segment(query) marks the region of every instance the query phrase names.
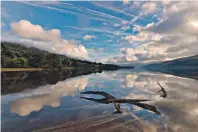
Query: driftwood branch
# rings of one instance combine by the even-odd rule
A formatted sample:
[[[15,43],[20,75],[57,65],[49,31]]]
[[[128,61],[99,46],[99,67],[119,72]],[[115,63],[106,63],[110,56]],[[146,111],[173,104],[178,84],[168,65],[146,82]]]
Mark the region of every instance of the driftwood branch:
[[[121,113],[120,104],[121,103],[126,103],[135,105],[144,109],[146,109],[150,111],[157,113],[155,114],[160,114],[160,113],[155,106],[154,106],[147,104],[141,102],[149,101],[151,100],[143,99],[118,99],[113,96],[112,95],[102,91],[88,91],[84,92],[81,92],[81,94],[95,94],[100,95],[105,97],[101,99],[89,98],[85,97],[81,97],[79,98],[84,99],[92,101],[99,103],[108,104],[113,103],[115,108],[117,111],[113,113]]]
[[[167,93],[163,87],[158,83],[158,84],[160,87],[162,89],[156,92],[161,92],[162,91],[161,97],[166,98],[167,97]]]

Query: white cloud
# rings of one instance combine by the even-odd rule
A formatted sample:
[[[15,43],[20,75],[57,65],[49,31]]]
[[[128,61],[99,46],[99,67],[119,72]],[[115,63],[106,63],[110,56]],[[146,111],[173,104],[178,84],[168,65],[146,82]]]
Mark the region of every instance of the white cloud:
[[[141,3],[140,2],[142,1],[133,1],[133,5],[134,5],[139,7]]]
[[[198,19],[198,15],[195,10],[194,12],[193,10],[189,11],[185,11],[173,13],[164,20],[154,25],[147,29],[149,30],[156,33],[167,34],[173,34],[177,33],[178,34],[180,33],[188,35],[197,35],[198,33],[198,27],[196,23],[197,23]]]
[[[137,41],[144,41],[148,39],[148,33],[143,32],[139,32],[141,33],[138,33],[138,35],[130,35],[125,37],[125,41],[126,40],[130,42]]]
[[[148,43],[145,43],[140,46],[139,46],[136,48],[121,48],[120,50],[120,54],[117,56],[112,57],[107,59],[106,61],[108,62],[115,63],[125,63],[129,62],[142,63],[149,63],[155,61],[163,61],[171,59],[169,57],[165,51],[167,50],[167,46],[165,45],[156,46],[156,43],[152,42]]]
[[[133,48],[121,48],[120,51],[121,52],[117,55],[116,56],[114,55],[110,57],[109,55],[109,57],[105,57],[102,61],[106,63],[123,63],[134,62],[138,60],[139,59],[135,56],[135,52]]]
[[[130,3],[130,1],[128,0],[123,0],[123,5],[126,5]]]
[[[61,35],[60,30],[56,29],[47,30],[43,29],[40,25],[35,25],[30,22],[26,20],[22,20],[18,22],[14,22],[10,24],[12,32],[19,36],[20,37],[26,39],[20,39],[25,41],[23,42],[30,42],[27,44],[28,43],[23,43],[27,46],[30,47],[32,46],[37,48],[46,50],[50,52],[66,55],[83,59],[87,59],[88,57],[88,53],[86,49],[83,45],[78,44],[74,41],[66,40],[61,37]]]
[[[151,2],[147,2],[142,5],[142,10],[145,15],[151,13],[155,10],[157,5],[155,4],[157,3]]]
[[[135,56],[135,52],[133,48],[122,48],[121,51],[122,54],[124,59],[128,62],[132,62],[137,60],[139,59]]]
[[[130,42],[136,42],[134,41],[143,42],[149,40],[158,41],[163,37],[158,34],[155,34],[151,32],[140,32],[136,35],[130,35],[125,37],[125,41],[126,40]],[[136,31],[137,30],[141,30],[140,27],[137,27]]]
[[[112,26],[117,27],[122,26],[119,24],[115,24]]]
[[[181,57],[189,56],[193,55],[198,54],[198,45],[197,47],[198,39],[198,13],[197,15],[198,9],[198,2],[171,2],[163,4],[163,7],[158,9],[159,10],[161,9],[160,21],[157,23],[150,23],[145,26],[137,25],[133,26],[134,31],[139,32],[134,35],[125,36],[125,40],[126,40],[133,44],[138,42],[141,46],[134,48],[135,54],[131,56],[132,58],[135,56],[137,57],[139,62],[144,62],[164,61],[174,59]],[[143,51],[145,52],[138,52]],[[149,3],[144,3],[147,4]]]
[[[85,40],[88,40],[96,38],[95,36],[91,35],[86,35],[82,38]]]
[[[133,29],[134,33],[136,30],[138,32],[142,30],[142,26],[135,24],[133,25]]]
[[[154,25],[153,21],[152,23],[148,23],[144,28],[143,26],[143,29],[147,29],[153,26]]]
[[[60,30],[57,29],[45,30],[39,25],[34,25],[30,22],[26,20],[22,20],[18,22],[14,22],[10,24],[12,25],[10,25],[13,32],[17,34],[18,36],[29,39],[45,41],[55,41],[60,40],[61,36],[60,34]]]
[[[153,21],[152,23],[149,23],[145,26],[143,26],[135,24],[133,26],[133,31],[135,31],[139,32],[143,30],[145,30],[150,28],[154,25]]]
[[[170,0],[165,0],[161,2],[165,5],[168,5],[170,2]]]
[[[154,45],[157,45],[155,46],[162,45],[166,45],[167,47],[166,53],[169,53],[165,56],[171,59],[180,57],[193,55],[198,53],[197,42],[198,44],[198,25],[197,27],[198,17],[197,13],[198,9],[198,3],[196,2],[174,2],[176,3],[171,3],[167,6],[165,6],[166,12],[164,12],[164,16],[166,16],[166,18],[161,20],[159,23],[153,25],[145,30],[149,31],[163,35],[163,39]]]

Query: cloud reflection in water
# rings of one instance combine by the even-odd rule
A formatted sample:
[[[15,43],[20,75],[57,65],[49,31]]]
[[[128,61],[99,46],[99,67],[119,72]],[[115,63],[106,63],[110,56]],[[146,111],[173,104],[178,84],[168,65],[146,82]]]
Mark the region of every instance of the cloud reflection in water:
[[[141,72],[139,73],[134,74],[136,75],[131,74],[127,74],[124,81],[122,83],[124,87],[131,87],[136,88],[145,92],[147,92],[150,94],[139,94],[129,93],[129,95],[125,98],[138,98],[153,99],[152,104],[155,105],[164,116],[166,118],[166,122],[169,127],[175,132],[197,131],[198,129],[198,91],[197,87],[198,85],[198,81],[196,80],[185,78],[178,77],[170,75],[153,73]],[[163,99],[155,92],[161,89],[160,88],[157,84],[157,82],[160,82],[163,86],[167,92],[167,98]],[[133,77],[136,76],[135,78]]]
[[[89,76],[83,76],[75,78],[64,80],[66,81],[61,81],[54,85],[49,85],[38,87],[37,89],[27,90],[21,93],[15,94],[16,95],[21,97],[21,98],[11,102],[11,112],[14,112],[21,116],[25,116],[30,114],[32,112],[41,110],[45,106],[56,107],[60,106],[60,98],[64,96],[69,96],[73,95],[77,92],[85,89],[85,87],[89,90],[103,90],[109,92],[117,97],[121,98],[144,99],[148,99],[152,100],[151,104],[157,107],[162,114],[160,121],[157,118],[157,123],[150,121],[143,121],[139,120],[140,126],[142,131],[148,132],[154,132],[158,131],[159,125],[158,123],[162,120],[165,127],[165,130],[169,130],[175,132],[182,132],[191,131],[193,132],[198,130],[198,91],[197,87],[198,85],[198,81],[191,79],[178,77],[170,75],[158,73],[144,72],[121,72],[105,72],[101,74],[97,74]],[[157,83],[158,82],[164,87],[167,92],[167,98],[161,98],[158,92],[161,89]],[[136,108],[131,109],[127,107],[134,112],[142,111],[142,109]],[[134,130],[135,130],[134,121],[130,126],[126,126]]]
[[[31,90],[27,90],[21,93],[19,93],[19,96],[25,96],[12,102],[11,103],[10,108],[11,106],[11,112],[14,112],[21,116],[26,116],[30,114],[32,112],[41,110],[44,106],[59,107],[60,105],[60,98],[63,96],[69,96],[73,95],[77,92],[82,90],[86,87],[88,83],[88,78],[85,76],[81,76],[83,77],[79,77],[65,80],[66,81],[61,81],[57,83],[54,85],[48,85],[39,87],[36,89]]]

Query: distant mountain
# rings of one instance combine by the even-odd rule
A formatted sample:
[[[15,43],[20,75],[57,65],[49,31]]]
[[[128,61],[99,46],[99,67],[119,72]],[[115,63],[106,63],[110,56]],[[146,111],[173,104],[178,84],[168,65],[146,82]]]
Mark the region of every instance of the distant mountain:
[[[187,77],[195,79],[198,79],[198,55],[194,55],[194,56],[185,57],[173,60],[163,62],[159,63],[150,64],[145,66],[145,68],[151,71],[161,72],[169,74],[172,74],[178,76]]]
[[[105,64],[87,61],[85,60],[80,60],[72,58],[62,55],[58,54],[50,53],[46,51],[37,49],[32,47],[30,48],[25,47],[20,44],[16,43],[6,42],[1,42],[1,67],[4,68],[34,68],[53,69],[81,69],[86,70],[90,69],[95,71],[110,70],[115,70],[123,67],[111,64]]]
[[[172,68],[170,69],[175,68],[179,68],[177,67],[182,68],[188,68],[186,67],[191,68],[195,68],[195,66],[198,66],[198,55],[194,55],[196,56],[191,56],[177,59],[163,62],[160,63],[150,64],[150,66],[159,66],[167,68]]]

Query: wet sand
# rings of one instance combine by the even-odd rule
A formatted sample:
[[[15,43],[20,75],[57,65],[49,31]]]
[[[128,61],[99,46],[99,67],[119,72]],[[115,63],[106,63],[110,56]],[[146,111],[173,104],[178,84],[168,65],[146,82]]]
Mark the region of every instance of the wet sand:
[[[72,122],[73,121],[54,125],[50,127],[38,130],[35,130],[35,132],[49,131],[52,132],[61,132],[65,131],[70,132],[78,132],[76,131],[85,132],[93,132],[91,131],[98,132],[136,132],[149,131],[152,129],[149,125],[145,125],[144,121],[136,116],[130,113],[131,112],[125,112],[127,113],[119,114],[105,114],[98,116],[89,117],[84,119],[85,120],[80,120]],[[162,128],[161,129],[159,123],[155,122],[156,124],[155,129],[161,132]]]

